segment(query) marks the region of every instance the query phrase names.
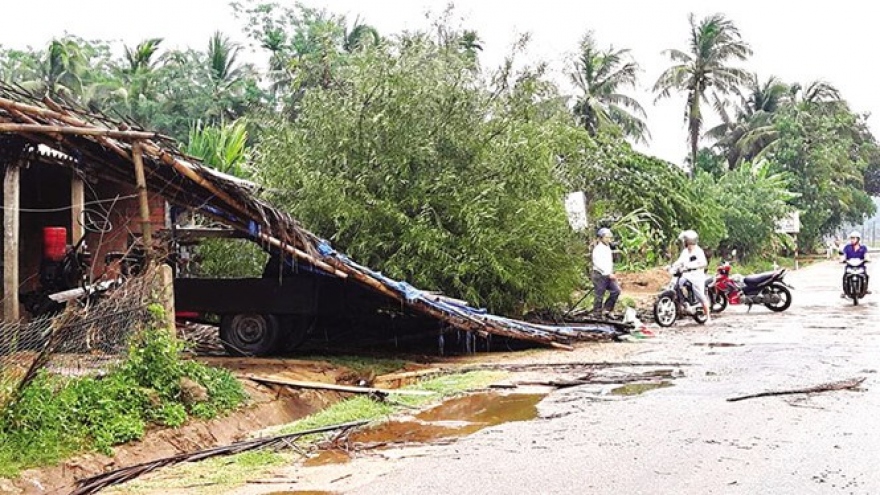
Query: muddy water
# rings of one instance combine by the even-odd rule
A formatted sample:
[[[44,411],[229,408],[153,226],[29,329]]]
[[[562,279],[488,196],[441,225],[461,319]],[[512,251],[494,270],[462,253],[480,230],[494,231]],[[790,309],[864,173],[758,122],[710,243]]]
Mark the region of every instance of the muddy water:
[[[468,395],[450,399],[407,420],[392,421],[364,430],[353,433],[349,438],[350,442],[375,446],[391,445],[407,443],[427,443],[438,440],[466,436],[488,427],[510,422],[533,420],[537,415],[537,404],[546,396],[542,394],[504,394],[493,392]],[[308,460],[303,465],[310,466],[318,466],[350,462],[351,458],[347,452],[336,450],[328,450]]]

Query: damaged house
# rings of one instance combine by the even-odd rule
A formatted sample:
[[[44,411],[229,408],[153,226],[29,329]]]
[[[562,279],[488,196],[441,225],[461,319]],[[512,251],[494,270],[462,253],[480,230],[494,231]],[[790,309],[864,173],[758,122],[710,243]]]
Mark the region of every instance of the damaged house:
[[[233,353],[262,355],[289,350],[301,343],[327,317],[388,327],[403,324],[437,330],[440,336],[451,328],[474,337],[503,336],[567,349],[574,340],[618,333],[622,326],[603,323],[575,326],[542,325],[491,315],[464,302],[416,288],[358,264],[259,197],[256,185],[215,171],[180,152],[170,138],[45,98],[37,98],[8,86],[0,86],[0,166],[3,172],[3,320],[14,321],[60,306],[97,286],[104,280],[148,261],[176,264],[177,247],[194,235],[222,235],[243,238],[259,244],[270,256],[263,278],[217,280],[179,277],[174,280],[175,303],[179,317],[208,313],[220,315],[220,334],[226,348]],[[221,231],[197,232],[178,226],[178,211],[193,212],[226,227]]]

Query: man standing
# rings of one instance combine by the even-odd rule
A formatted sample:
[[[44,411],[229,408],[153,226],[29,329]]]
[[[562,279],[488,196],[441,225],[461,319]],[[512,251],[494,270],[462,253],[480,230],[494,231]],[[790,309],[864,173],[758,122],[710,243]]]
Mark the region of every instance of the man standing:
[[[613,271],[613,256],[610,244],[614,238],[609,228],[601,228],[597,233],[598,241],[592,252],[592,271],[591,278],[594,288],[594,294],[593,315],[609,317],[614,308],[621,291]],[[606,290],[608,294],[608,299],[604,300]]]

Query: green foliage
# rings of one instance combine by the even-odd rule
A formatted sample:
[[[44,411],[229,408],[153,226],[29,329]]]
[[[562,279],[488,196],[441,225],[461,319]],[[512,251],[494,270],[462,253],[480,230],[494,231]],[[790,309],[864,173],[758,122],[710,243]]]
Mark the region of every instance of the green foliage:
[[[229,124],[207,125],[201,121],[197,121],[190,130],[188,142],[184,149],[186,153],[199,159],[205,164],[221,172],[241,178],[246,178],[250,175],[246,167],[249,160],[249,151],[247,145],[248,135],[245,120],[239,120]]]
[[[711,205],[711,198],[689,181],[684,171],[667,162],[635,152],[626,142],[600,134],[593,142],[582,138],[583,148],[566,157],[560,167],[561,177],[569,189],[584,191],[588,199],[590,217],[597,219],[597,223],[613,227],[615,222],[630,217],[625,233],[647,244],[639,248],[646,256],[650,251],[660,258],[665,253],[683,229],[693,229],[700,233],[702,246],[713,247],[725,236],[726,232],[718,208]],[[615,233],[625,246],[632,240],[624,239],[624,233]]]
[[[842,104],[827,105],[806,102],[781,109],[774,123],[780,137],[769,155],[777,170],[787,172],[792,177],[792,189],[800,195],[792,202],[801,213],[802,230],[799,236],[803,241],[803,247],[818,243],[822,235],[830,233],[844,223],[859,223],[874,212],[874,205],[864,187],[865,174],[876,155],[876,145],[871,137],[861,134],[862,118],[852,113]]]
[[[726,230],[726,236],[720,244],[726,253],[736,248],[740,256],[749,257],[778,246],[778,236],[775,232],[775,223],[791,210],[789,203],[798,195],[789,191],[790,181],[786,174],[772,172],[773,166],[765,161],[754,165],[746,163],[735,170],[716,178],[706,173],[698,173],[694,182],[713,202],[706,205],[719,211]]]
[[[0,476],[14,476],[20,469],[56,462],[79,450],[92,449],[107,452],[114,445],[142,438],[149,423],[175,427],[184,424],[190,415],[209,418],[235,407],[247,398],[239,383],[227,371],[206,367],[201,364],[180,359],[181,343],[167,331],[153,330],[144,333],[132,343],[127,360],[102,377],[67,378],[41,373],[0,416]],[[180,391],[180,379],[187,376],[206,388],[208,397],[206,402],[191,404],[184,403]]]
[[[346,86],[312,89],[303,100],[296,122],[273,121],[261,141],[256,177],[272,191],[272,200],[287,207],[313,231],[329,237],[334,244],[360,262],[422,287],[439,290],[504,313],[563,300],[578,282],[581,259],[573,243],[561,200],[564,191],[552,174],[571,121],[561,107],[547,104],[551,95],[535,74],[525,73],[492,95],[485,93],[465,57],[418,38],[404,45],[362,49],[349,57],[349,65],[342,70]]]

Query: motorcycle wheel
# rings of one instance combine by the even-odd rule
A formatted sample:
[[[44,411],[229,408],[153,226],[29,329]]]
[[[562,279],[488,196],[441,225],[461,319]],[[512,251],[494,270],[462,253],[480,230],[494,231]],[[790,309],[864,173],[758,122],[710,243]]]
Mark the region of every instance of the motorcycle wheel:
[[[699,324],[703,325],[704,324],[708,321],[708,315],[705,314],[702,309],[698,309],[694,315],[693,314],[693,319]],[[711,307],[710,310],[711,312]]]
[[[719,292],[712,291],[709,292],[710,302],[710,311],[713,313],[718,313],[723,312],[727,308],[728,304],[728,298],[726,294]]]
[[[670,294],[664,293],[656,300],[653,308],[654,318],[658,325],[662,327],[668,327],[674,324],[677,318],[677,306],[674,297]]]
[[[765,303],[765,306],[769,309],[775,312],[781,312],[786,310],[791,306],[792,300],[791,292],[784,286],[780,284],[774,284],[770,286],[770,290],[780,296],[781,301],[777,303]]]

